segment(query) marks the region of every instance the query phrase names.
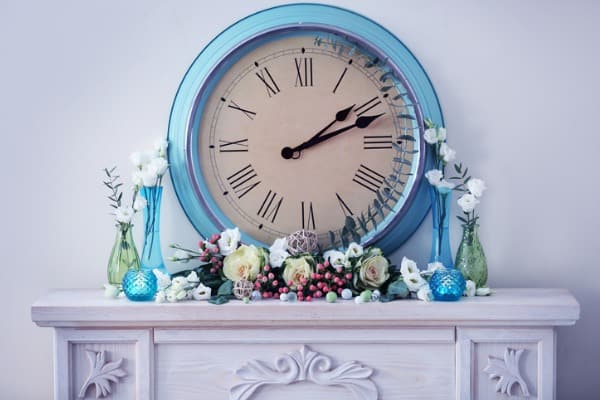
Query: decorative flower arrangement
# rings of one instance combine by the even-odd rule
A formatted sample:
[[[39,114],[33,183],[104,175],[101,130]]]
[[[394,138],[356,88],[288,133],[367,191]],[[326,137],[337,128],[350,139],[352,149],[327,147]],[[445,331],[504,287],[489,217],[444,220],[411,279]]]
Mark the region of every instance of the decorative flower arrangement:
[[[197,260],[203,263],[199,267],[177,274],[170,280],[166,275],[158,274],[160,290],[156,298],[157,302],[173,302],[192,299],[208,300],[216,304],[221,304],[235,298],[248,302],[263,299],[278,299],[285,302],[303,301],[308,302],[322,298],[334,303],[340,297],[346,300],[354,299],[356,303],[376,301],[386,302],[401,298],[415,297],[421,300],[430,301],[432,297],[428,282],[434,271],[444,267],[439,263],[431,264],[422,272],[414,261],[404,258],[399,269],[391,265],[379,247],[364,247],[357,243],[351,243],[344,252],[334,249],[319,253],[305,252],[293,255],[288,245],[288,238],[278,238],[268,249],[242,244],[239,229],[234,227],[199,243],[198,250],[187,249],[175,244],[170,246],[176,250],[171,260],[181,262]],[[475,295],[474,290],[468,290],[464,294]]]

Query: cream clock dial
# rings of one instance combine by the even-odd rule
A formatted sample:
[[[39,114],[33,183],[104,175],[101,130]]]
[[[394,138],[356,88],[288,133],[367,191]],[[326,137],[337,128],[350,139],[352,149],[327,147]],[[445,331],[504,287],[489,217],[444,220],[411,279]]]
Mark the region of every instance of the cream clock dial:
[[[302,35],[275,40],[258,47],[240,59],[222,76],[209,97],[199,129],[202,133],[198,145],[201,169],[210,191],[221,209],[241,230],[267,244],[300,228],[316,231],[323,246],[327,246],[331,236],[344,227],[347,216],[364,216],[365,224],[371,226],[387,216],[402,190],[402,185],[395,185],[396,195],[389,191],[383,196],[386,179],[398,168],[398,146],[410,152],[414,141],[403,140],[409,127],[396,115],[403,104],[390,98],[397,93],[381,90],[385,84],[376,70],[364,68],[364,60],[329,46],[317,45],[313,35]],[[373,202],[382,197],[385,204],[378,214]],[[401,158],[406,171],[410,171],[411,158]]]

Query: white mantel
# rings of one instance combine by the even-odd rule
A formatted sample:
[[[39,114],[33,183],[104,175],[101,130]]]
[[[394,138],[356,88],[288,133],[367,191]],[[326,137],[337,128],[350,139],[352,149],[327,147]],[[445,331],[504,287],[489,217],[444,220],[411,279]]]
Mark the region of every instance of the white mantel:
[[[123,299],[106,299],[100,290],[62,290],[49,293],[32,305],[32,319],[40,326],[56,328],[55,367],[55,399],[77,398],[90,374],[90,357],[110,364],[120,376],[108,385],[111,391],[104,399],[192,399],[203,398],[243,400],[281,398],[285,392],[285,400],[338,398],[344,394],[359,399],[502,399],[510,396],[496,392],[499,379],[489,375],[502,375],[506,357],[514,363],[512,378],[516,379],[509,392],[518,398],[526,391],[531,399],[553,399],[555,395],[555,326],[574,324],[579,317],[579,304],[568,291],[561,289],[497,289],[493,296],[466,298],[454,303],[424,302],[412,300],[357,305],[349,300],[331,304],[320,301],[293,304],[270,300],[247,304],[235,301],[220,306],[192,301],[173,304],[136,303]],[[95,398],[94,384],[84,390],[86,398]]]

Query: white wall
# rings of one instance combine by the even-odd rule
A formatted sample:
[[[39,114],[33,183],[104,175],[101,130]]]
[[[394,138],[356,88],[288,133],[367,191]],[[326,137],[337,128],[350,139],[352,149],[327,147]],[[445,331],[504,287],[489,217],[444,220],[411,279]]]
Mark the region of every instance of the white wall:
[[[155,137],[165,134],[171,102],[185,70],[209,39],[244,15],[280,2],[264,0],[203,2],[199,1],[5,1],[0,2],[0,121],[3,153],[0,159],[4,184],[1,190],[3,275],[3,322],[0,331],[0,353],[4,367],[0,379],[0,399],[50,399],[52,381],[52,332],[30,322],[30,303],[52,287],[99,287],[106,279],[106,263],[114,233],[101,180],[101,168],[117,164],[129,176],[128,153],[149,145]],[[402,39],[423,64],[438,91],[452,144],[473,172],[487,180],[490,188],[481,204],[481,235],[488,257],[492,287],[568,287],[582,304],[582,318],[575,327],[558,329],[558,398],[595,399],[600,388],[595,362],[600,358],[600,347],[596,341],[600,327],[598,258],[600,213],[596,155],[600,132],[597,127],[600,60],[599,2],[573,1],[386,1],[330,0],[334,4],[352,9],[378,21]],[[167,183],[163,216],[163,244],[177,241],[193,246],[198,238],[179,208],[171,186]],[[425,262],[429,250],[430,220],[392,257],[397,261],[403,254]],[[454,249],[459,239],[459,224],[452,228]]]

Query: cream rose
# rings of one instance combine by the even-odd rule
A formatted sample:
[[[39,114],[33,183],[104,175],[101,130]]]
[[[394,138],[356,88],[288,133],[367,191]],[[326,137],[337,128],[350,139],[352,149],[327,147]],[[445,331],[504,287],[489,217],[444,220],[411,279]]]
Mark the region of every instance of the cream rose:
[[[377,289],[390,278],[389,270],[389,263],[387,259],[380,255],[374,255],[361,261],[356,279],[355,286],[360,289]]]
[[[259,272],[263,262],[263,258],[259,250],[254,246],[242,245],[226,257],[223,262],[223,272],[226,278],[234,282],[244,279],[254,281]]]
[[[290,285],[292,289],[296,289],[297,285],[301,284],[302,279],[309,279],[312,272],[314,272],[313,266],[314,264],[312,257],[308,256],[304,256],[297,258],[290,258],[286,259],[283,265],[284,270],[282,275],[284,279],[286,284]]]

